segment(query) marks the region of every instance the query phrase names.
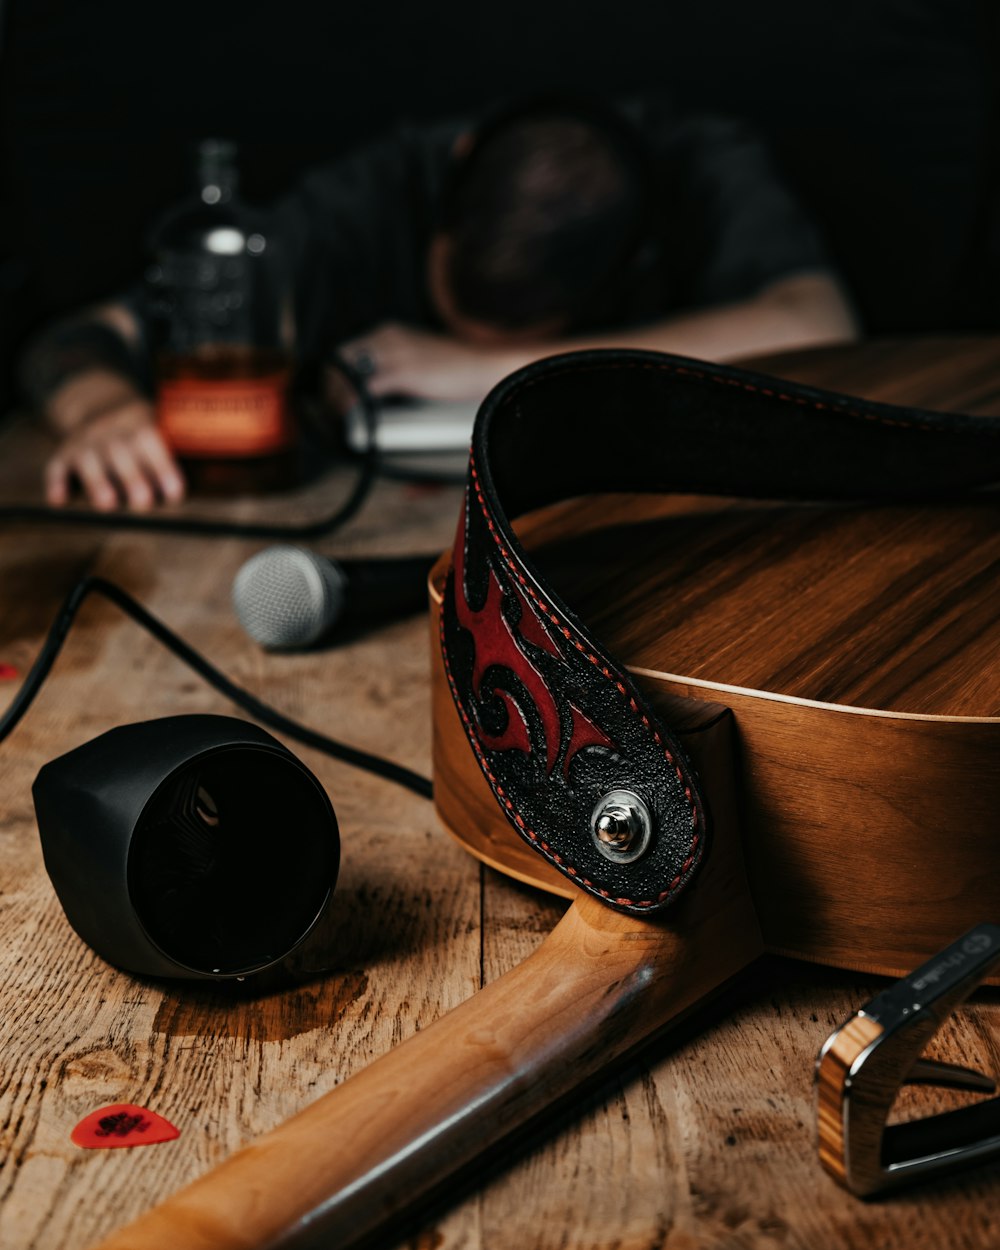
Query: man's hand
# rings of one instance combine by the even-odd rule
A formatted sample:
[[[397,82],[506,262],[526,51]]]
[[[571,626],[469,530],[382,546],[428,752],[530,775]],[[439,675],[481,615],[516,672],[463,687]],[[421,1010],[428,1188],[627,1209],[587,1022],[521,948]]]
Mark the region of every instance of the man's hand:
[[[45,467],[45,491],[48,504],[60,507],[68,502],[74,481],[79,481],[93,507],[109,512],[123,502],[131,510],[146,511],[160,499],[173,503],[183,498],[185,487],[180,469],[156,427],[152,404],[127,381],[105,370],[96,369],[70,380],[53,397],[49,419],[56,430],[63,432],[62,442]]]
[[[519,347],[497,347],[462,341],[449,335],[435,333],[395,323],[386,323],[340,346],[343,357],[366,377],[368,387],[374,396],[402,395],[431,400],[449,401],[480,400],[500,380],[532,356]]]

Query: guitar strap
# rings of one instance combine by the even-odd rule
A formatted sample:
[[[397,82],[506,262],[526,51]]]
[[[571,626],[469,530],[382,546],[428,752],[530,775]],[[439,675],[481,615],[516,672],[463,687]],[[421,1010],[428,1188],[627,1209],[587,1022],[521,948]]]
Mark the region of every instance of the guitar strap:
[[[446,673],[465,733],[496,798],[518,834],[568,878],[617,909],[649,915],[668,907],[695,875],[706,851],[710,825],[704,795],[671,730],[655,715],[626,671],[549,587],[517,540],[510,521],[530,510],[568,498],[611,492],[673,492],[809,500],[938,500],[987,489],[1000,483],[1000,417],[981,418],[895,407],[802,386],[743,370],[648,352],[592,351],[549,358],[514,374],[492,391],[479,411],[473,436],[467,491],[441,611],[440,633]],[[615,594],[615,569],[608,568],[608,595]]]

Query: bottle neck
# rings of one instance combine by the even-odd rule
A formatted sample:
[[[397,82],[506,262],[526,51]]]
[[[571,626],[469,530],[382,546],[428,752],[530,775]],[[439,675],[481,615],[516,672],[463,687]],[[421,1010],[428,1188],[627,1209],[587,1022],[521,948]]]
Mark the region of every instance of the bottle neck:
[[[197,186],[200,199],[205,203],[211,205],[228,203],[238,196],[239,176],[236,164],[236,147],[231,143],[207,139],[198,147]]]

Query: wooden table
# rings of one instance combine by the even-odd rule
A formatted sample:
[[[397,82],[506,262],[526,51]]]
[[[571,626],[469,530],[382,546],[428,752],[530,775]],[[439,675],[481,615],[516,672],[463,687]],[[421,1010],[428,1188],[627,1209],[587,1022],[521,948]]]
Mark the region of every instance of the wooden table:
[[[285,984],[206,987],[138,981],[105,965],[69,929],[43,868],[29,793],[41,764],[117,724],[181,712],[231,712],[223,701],[107,603],[86,604],[49,682],[0,755],[0,1242],[4,1250],[80,1250],[296,1111],[520,961],[552,927],[565,905],[482,868],[445,835],[429,802],[290,743],[328,789],[340,820],[345,857],[331,925],[330,970],[320,976],[303,957]],[[988,1247],[1000,1242],[1000,1170],[988,1169],[887,1201],[865,1204],[840,1191],[820,1169],[815,1152],[812,1064],[825,1036],[884,982],[768,957],[690,1025],[591,1092],[581,1113],[557,1117],[396,1236],[393,1246],[497,1250],[643,1250],[647,1248]],[[344,648],[291,656],[264,654],[244,636],[228,604],[233,574],[259,543],[19,526],[0,531],[0,662],[26,671],[60,600],[87,571],[115,579],[255,693],[325,732],[430,772],[426,623],[420,619],[394,624]],[[871,343],[770,361],[784,375],[882,399],[996,412],[1000,401],[1000,343],[982,340]],[[449,545],[459,506],[458,488],[425,489],[383,481],[362,514],[327,548],[348,555],[431,550]],[[159,1111],[182,1130],[179,1141],[135,1150],[83,1151],[71,1144],[68,1133],[87,1112],[113,1102],[136,1102]],[[999,1071],[1000,995],[988,990],[940,1036],[940,1057]],[[0,500],[33,498],[44,443],[23,422],[7,430],[0,444]],[[292,498],[188,507],[280,520],[316,515],[347,482],[337,476]]]

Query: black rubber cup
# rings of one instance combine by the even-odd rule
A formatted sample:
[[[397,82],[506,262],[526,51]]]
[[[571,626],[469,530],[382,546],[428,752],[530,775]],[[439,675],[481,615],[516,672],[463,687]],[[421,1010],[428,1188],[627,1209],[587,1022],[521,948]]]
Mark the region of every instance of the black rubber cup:
[[[339,867],[339,832],[331,802],[315,777],[284,745],[254,724],[222,716],[188,715],[118,727],[42,767],[34,783],[33,793],[45,865],[69,921],[80,937],[108,962],[130,972],[159,977],[218,979],[245,977],[280,962],[302,942],[323,915],[333,892]]]

